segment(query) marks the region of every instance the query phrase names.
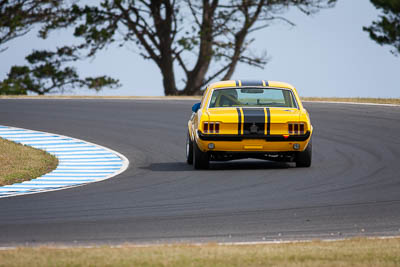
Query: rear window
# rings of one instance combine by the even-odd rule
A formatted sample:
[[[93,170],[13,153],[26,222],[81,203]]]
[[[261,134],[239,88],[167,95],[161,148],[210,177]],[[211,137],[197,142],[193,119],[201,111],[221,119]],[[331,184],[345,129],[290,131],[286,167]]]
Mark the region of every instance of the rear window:
[[[270,88],[256,88],[246,87],[244,88],[236,88],[222,89],[214,90],[210,101],[209,108],[226,107],[240,107],[244,106],[253,107],[280,107],[297,108],[297,105],[291,90],[280,89]]]

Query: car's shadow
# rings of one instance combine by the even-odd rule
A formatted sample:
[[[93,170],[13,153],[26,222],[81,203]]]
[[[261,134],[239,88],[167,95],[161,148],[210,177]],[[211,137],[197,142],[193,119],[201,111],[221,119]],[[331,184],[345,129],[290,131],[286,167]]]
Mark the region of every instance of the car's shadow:
[[[143,169],[158,172],[172,172],[185,171],[189,171],[193,170],[193,166],[186,164],[186,162],[166,162],[162,163],[152,163],[147,166],[139,168]]]
[[[241,170],[278,169],[283,169],[292,168],[293,164],[284,162],[263,161],[259,160],[249,161],[251,160],[235,160],[237,161],[221,162],[211,162],[209,169],[203,171],[212,171],[235,170]],[[162,163],[151,163],[150,165],[140,168],[143,169],[158,172],[169,172],[190,171],[194,171],[193,165],[189,165],[184,162],[166,162]]]
[[[211,162],[209,170],[241,170],[262,169],[284,169],[291,168],[291,167],[290,163],[282,162],[265,161],[261,160],[236,160],[238,161],[220,162]]]

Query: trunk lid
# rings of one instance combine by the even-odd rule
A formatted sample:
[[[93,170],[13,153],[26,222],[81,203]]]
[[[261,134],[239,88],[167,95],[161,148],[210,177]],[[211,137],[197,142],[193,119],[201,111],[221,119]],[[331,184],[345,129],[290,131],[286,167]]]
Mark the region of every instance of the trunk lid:
[[[293,122],[299,122],[300,111],[295,108],[214,108],[206,110],[209,119],[209,123],[218,122],[220,125],[219,130],[219,134],[236,135],[251,135],[255,134],[260,135],[284,135],[288,134],[288,123]]]

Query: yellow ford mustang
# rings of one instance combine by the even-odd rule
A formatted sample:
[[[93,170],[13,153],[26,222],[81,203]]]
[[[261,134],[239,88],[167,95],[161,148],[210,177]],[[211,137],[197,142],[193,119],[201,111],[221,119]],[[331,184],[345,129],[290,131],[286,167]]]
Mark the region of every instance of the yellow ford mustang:
[[[188,123],[188,132],[186,146],[187,164],[193,164],[195,169],[207,169],[210,161],[222,161],[247,158],[252,158],[278,161],[295,162],[297,167],[307,167],[311,166],[312,150],[311,136],[313,131],[308,112],[304,109],[299,97],[295,88],[287,83],[263,80],[257,81],[232,80],[213,83],[206,88],[201,103],[195,104],[192,108],[193,113]]]

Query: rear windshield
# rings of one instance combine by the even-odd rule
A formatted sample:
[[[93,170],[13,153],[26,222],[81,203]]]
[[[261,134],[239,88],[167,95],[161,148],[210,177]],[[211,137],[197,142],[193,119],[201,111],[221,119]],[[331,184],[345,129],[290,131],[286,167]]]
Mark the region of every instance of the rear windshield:
[[[238,88],[220,89],[214,90],[210,101],[209,108],[222,107],[239,107],[243,106],[254,107],[280,107],[297,108],[297,105],[291,90],[280,89],[270,88],[256,88],[246,87],[244,88]]]

